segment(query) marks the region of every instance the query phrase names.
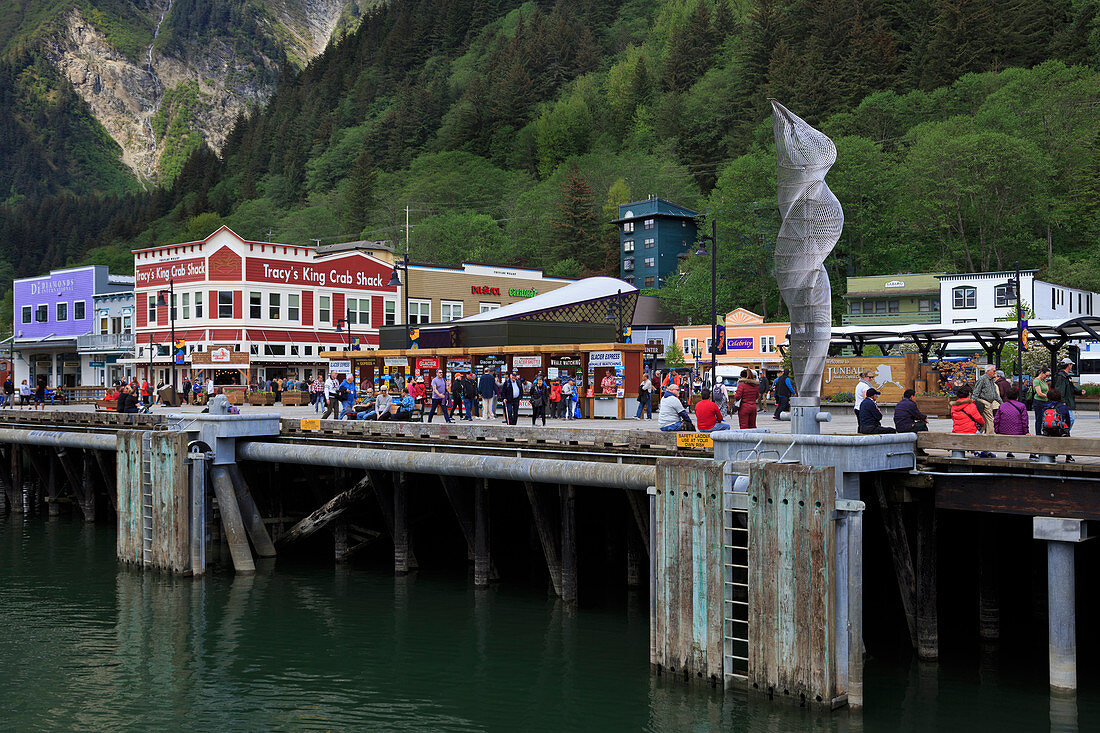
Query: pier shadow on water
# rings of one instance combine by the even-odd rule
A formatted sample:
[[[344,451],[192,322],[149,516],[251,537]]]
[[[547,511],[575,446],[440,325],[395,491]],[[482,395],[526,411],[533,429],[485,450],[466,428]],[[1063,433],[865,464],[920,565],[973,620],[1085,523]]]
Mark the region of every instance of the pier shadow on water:
[[[309,558],[263,563],[252,578],[217,571],[198,581],[136,571],[116,563],[113,527],[68,521],[0,519],[0,664],[5,682],[0,695],[0,730],[78,729],[552,731],[693,731],[1096,730],[1100,725],[1100,704],[1093,679],[1082,679],[1083,694],[1074,700],[1052,700],[1046,693],[1045,668],[1027,655],[993,646],[946,656],[941,664],[919,664],[906,654],[873,656],[867,662],[867,709],[863,714],[811,712],[739,693],[726,694],[651,676],[648,665],[648,608],[645,593],[608,582],[601,593],[586,587],[587,601],[573,611],[543,591],[542,583],[501,584],[477,592],[461,573],[420,571],[402,578],[370,565],[334,566]]]

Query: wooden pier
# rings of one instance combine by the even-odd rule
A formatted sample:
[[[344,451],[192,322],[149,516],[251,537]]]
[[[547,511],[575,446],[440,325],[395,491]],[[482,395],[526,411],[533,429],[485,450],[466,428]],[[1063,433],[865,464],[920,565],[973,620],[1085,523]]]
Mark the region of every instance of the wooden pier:
[[[888,453],[906,466],[853,475],[843,461],[791,462],[781,450],[722,461],[711,448],[676,448],[675,434],[636,430],[272,420],[256,435],[251,427],[194,416],[0,412],[0,510],[18,514],[57,515],[66,509],[88,522],[114,518],[119,559],[144,568],[200,576],[217,555],[229,559],[239,574],[254,571],[256,559],[328,541],[336,563],[390,544],[395,575],[416,571],[427,548],[416,526],[426,514],[450,524],[460,553],[469,563],[474,588],[508,581],[511,557],[493,543],[527,525],[550,591],[570,606],[582,599],[586,544],[605,543],[630,586],[649,576],[651,661],[654,672],[698,684],[743,688],[810,706],[862,705],[863,508],[869,505],[887,538],[893,579],[874,579],[895,586],[914,653],[930,661],[939,656],[938,611],[947,600],[938,593],[937,517],[944,512],[972,513],[979,533],[986,518],[1012,514],[1034,518],[1030,539],[1048,544],[1051,686],[1075,689],[1073,547],[1092,536],[1090,523],[1100,519],[1100,464],[967,458],[969,450],[1049,454],[1052,439],[923,434],[914,446],[930,455]],[[995,639],[999,628],[993,556],[977,554],[981,637]],[[1055,448],[1084,456],[1100,455],[1090,440],[1059,439]]]

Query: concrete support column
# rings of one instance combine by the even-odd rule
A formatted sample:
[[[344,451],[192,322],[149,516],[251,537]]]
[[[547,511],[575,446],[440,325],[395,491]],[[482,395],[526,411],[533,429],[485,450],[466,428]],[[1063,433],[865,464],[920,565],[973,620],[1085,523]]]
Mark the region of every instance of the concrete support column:
[[[1087,525],[1083,520],[1046,517],[1033,517],[1033,538],[1047,541],[1049,678],[1051,689],[1057,691],[1077,691],[1076,658],[1075,593],[1075,545],[1089,538],[1087,534]]]
[[[197,450],[187,454],[190,460],[189,491],[189,502],[190,516],[189,533],[191,556],[191,572],[193,577],[205,575],[207,541],[207,503],[206,498],[207,454]]]
[[[11,451],[11,466],[12,494],[11,509],[12,513],[25,513],[25,482],[23,476],[23,447],[18,445],[13,445]]]
[[[938,659],[937,569],[936,521],[934,500],[933,496],[925,496],[919,500],[917,508],[917,554],[916,603],[917,649],[919,658],[924,662]]]

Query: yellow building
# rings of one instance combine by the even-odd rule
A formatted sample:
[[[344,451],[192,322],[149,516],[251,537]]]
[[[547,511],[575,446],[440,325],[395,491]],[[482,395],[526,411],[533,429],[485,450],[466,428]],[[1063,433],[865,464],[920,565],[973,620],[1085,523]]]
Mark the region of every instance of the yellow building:
[[[783,357],[778,348],[786,345],[790,323],[765,323],[763,317],[744,308],[738,308],[724,316],[724,324],[726,328],[726,353],[718,357],[718,364],[751,367],[755,369],[766,368],[773,371],[778,369]],[[696,352],[700,365],[710,363],[711,328],[708,323],[702,325],[680,326],[675,327],[676,341],[683,351],[688,364],[694,366]]]

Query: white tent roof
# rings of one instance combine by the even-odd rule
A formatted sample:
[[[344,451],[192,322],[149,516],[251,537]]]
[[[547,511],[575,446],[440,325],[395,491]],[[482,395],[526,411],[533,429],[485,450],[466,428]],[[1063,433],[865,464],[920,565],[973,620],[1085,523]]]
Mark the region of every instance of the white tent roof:
[[[614,297],[621,291],[624,295],[638,290],[635,286],[620,279],[609,277],[591,277],[501,308],[459,319],[453,323],[485,322],[518,317],[537,312],[543,312],[579,303]]]

